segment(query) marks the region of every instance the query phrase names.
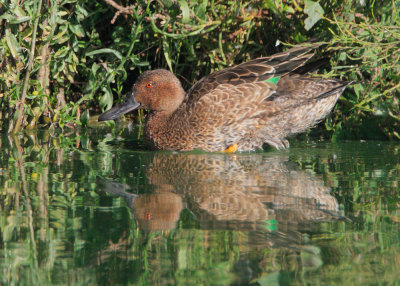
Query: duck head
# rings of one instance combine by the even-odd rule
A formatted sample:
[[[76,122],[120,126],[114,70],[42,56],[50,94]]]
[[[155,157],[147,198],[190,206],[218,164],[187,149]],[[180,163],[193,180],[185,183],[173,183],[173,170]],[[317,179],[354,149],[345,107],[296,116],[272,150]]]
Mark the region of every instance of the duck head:
[[[115,106],[101,115],[98,119],[100,121],[113,120],[120,118],[124,114],[139,108],[147,109],[156,112],[163,112],[167,114],[170,114],[176,110],[183,101],[185,94],[180,82],[172,72],[158,68],[157,70],[147,71],[142,74],[137,80],[132,89],[121,104]]]

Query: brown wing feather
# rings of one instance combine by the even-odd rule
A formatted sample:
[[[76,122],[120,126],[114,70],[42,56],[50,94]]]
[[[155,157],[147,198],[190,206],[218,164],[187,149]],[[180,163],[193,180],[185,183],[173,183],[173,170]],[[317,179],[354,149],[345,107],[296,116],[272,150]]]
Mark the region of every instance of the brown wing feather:
[[[309,53],[318,46],[316,45],[312,45],[307,47],[295,47],[285,52],[279,53],[272,56],[259,58],[228,68],[215,72],[203,78],[193,85],[186,95],[185,102],[191,102],[199,100],[204,95],[212,91],[218,86],[222,84],[230,84],[235,86],[244,83],[248,83],[267,80],[273,77],[282,76],[290,72],[303,65],[313,54]]]

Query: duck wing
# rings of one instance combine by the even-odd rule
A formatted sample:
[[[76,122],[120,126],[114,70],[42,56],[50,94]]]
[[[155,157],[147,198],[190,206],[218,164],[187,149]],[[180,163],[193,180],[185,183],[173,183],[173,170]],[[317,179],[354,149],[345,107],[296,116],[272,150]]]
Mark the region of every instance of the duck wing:
[[[188,92],[184,101],[186,103],[198,101],[202,96],[209,93],[222,84],[229,84],[234,86],[245,83],[250,83],[266,81],[270,80],[276,77],[280,77],[287,74],[301,66],[313,56],[312,50],[319,46],[316,44],[308,46],[298,46],[283,52],[267,57],[258,58],[238,65],[215,72],[203,78],[193,85]]]

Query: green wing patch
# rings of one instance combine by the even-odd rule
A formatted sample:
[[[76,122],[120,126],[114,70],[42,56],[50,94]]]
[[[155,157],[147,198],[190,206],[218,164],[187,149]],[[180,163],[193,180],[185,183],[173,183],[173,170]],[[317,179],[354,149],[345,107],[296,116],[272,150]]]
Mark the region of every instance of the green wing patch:
[[[274,78],[270,78],[264,81],[271,82],[276,85],[277,83],[281,77],[272,77]]]

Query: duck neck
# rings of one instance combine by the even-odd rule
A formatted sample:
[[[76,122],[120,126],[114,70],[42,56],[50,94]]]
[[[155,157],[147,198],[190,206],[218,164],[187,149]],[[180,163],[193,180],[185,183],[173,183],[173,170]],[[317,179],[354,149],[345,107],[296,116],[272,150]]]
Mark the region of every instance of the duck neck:
[[[167,100],[160,100],[159,104],[163,107],[157,109],[159,110],[154,110],[150,113],[148,122],[147,123],[147,129],[156,131],[157,130],[168,130],[170,126],[168,126],[168,122],[171,117],[180,107],[183,101],[185,96],[185,92],[178,81],[179,85],[175,83],[170,90],[169,94],[164,98]]]
[[[152,111],[149,115],[149,119],[147,124],[151,124],[155,122],[160,125],[161,123],[161,125],[170,117],[173,112],[169,111]]]
[[[161,111],[152,111],[149,115],[148,122],[147,120],[146,127],[146,133],[158,133],[163,130],[166,130],[167,123],[173,112]]]
[[[170,91],[169,96],[165,96],[164,99],[159,102],[161,108],[151,111],[145,129],[145,136],[147,140],[149,145],[152,145],[154,149],[168,149],[170,144],[170,140],[176,136],[177,132],[175,127],[180,125],[178,119],[178,123],[174,114],[180,109],[185,96],[185,93],[179,82],[179,84],[173,85],[175,86],[168,91]]]

